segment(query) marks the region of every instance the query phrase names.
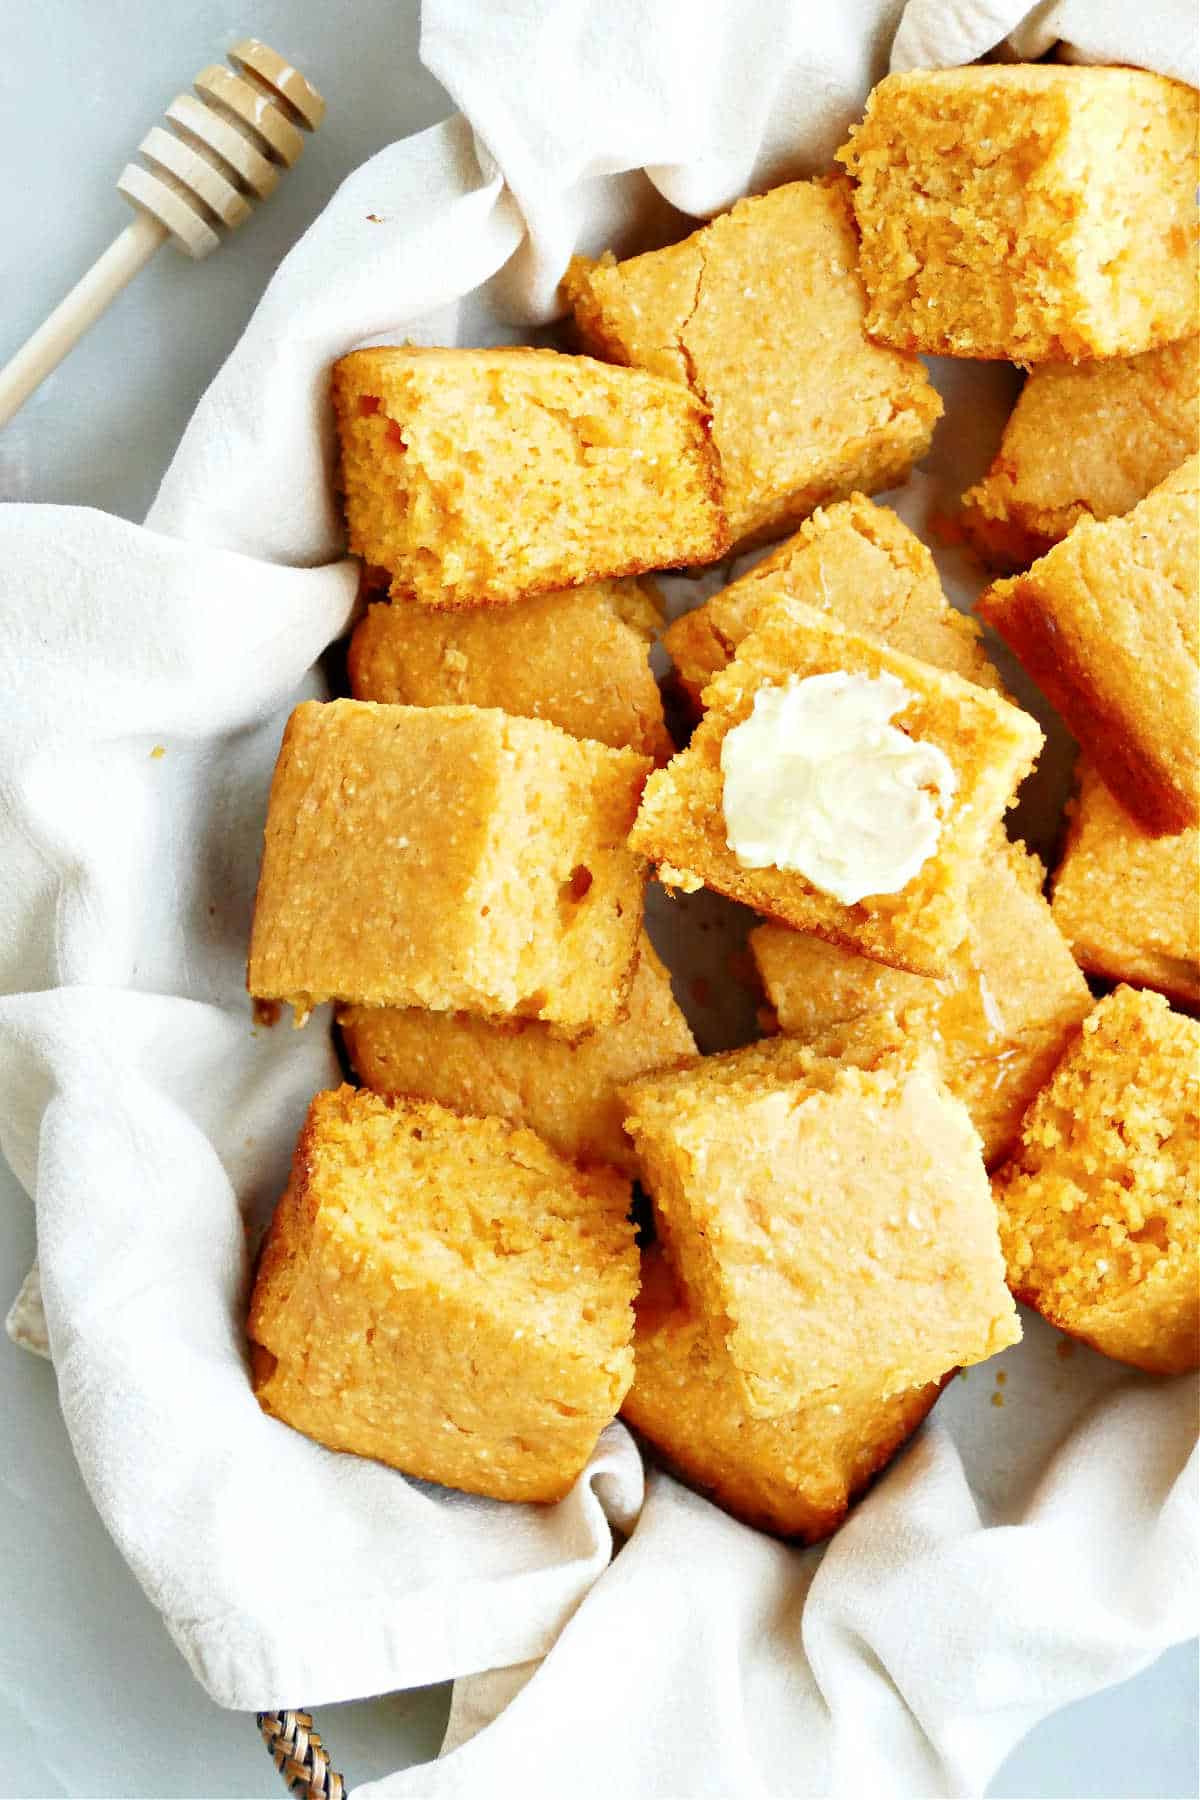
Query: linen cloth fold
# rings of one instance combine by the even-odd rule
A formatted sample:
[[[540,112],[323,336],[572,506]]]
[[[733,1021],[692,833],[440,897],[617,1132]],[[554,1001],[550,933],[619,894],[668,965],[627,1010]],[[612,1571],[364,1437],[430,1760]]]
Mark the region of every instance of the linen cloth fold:
[[[321,688],[316,659],[348,626],[356,588],[332,497],[327,385],[331,360],[362,341],[504,342],[545,322],[569,253],[643,245],[759,185],[822,169],[887,64],[956,63],[997,47],[1138,62],[1195,80],[1194,24],[1173,4],[911,0],[782,9],[766,0],[516,0],[502,8],[429,0],[421,52],[463,114],[375,156],[349,179],[286,261],[191,422],[144,528],[81,509],[12,505],[0,512],[0,1093],[0,1146],[36,1205],[45,1314],[67,1430],[99,1512],[198,1678],[228,1707],[318,1704],[458,1676],[452,1746],[438,1763],[359,1790],[379,1794],[955,1794],[978,1791],[1018,1735],[1051,1708],[1128,1675],[1195,1628],[1195,1386],[1140,1378],[1083,1351],[1063,1362],[1053,1332],[1032,1320],[997,1409],[985,1369],[952,1386],[925,1429],[824,1553],[789,1550],[747,1530],[643,1464],[628,1432],[614,1424],[570,1497],[555,1508],[505,1507],[412,1482],[381,1466],[331,1454],[260,1414],[247,1385],[244,1340],[247,1240],[280,1192],[294,1136],[312,1091],[338,1078],[325,1015],[299,1034],[255,1022],[241,982],[270,768],[289,706]],[[947,432],[959,430],[995,374],[957,369]],[[912,519],[938,499],[933,481],[898,499]]]

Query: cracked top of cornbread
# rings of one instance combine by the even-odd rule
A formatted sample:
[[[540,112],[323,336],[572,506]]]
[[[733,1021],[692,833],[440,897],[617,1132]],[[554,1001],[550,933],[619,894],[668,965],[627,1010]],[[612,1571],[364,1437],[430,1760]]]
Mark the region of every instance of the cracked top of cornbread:
[[[741,546],[778,536],[817,506],[859,489],[875,491],[898,484],[927,449],[942,403],[919,360],[872,343],[862,330],[865,307],[847,182],[841,176],[788,184],[745,199],[681,242],[622,262],[573,260],[562,283],[585,349],[622,364],[637,365],[686,385],[711,409],[732,539]]]

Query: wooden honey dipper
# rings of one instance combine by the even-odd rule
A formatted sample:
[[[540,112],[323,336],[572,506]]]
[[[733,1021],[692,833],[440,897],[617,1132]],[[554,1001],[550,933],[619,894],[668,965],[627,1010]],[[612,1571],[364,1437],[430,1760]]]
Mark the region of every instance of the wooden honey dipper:
[[[196,260],[206,256],[223,241],[218,226],[235,229],[249,216],[253,201],[268,198],[282,173],[299,159],[305,132],[318,130],[325,113],[325,100],[300,72],[268,46],[251,37],[235,44],[228,54],[232,68],[220,63],[207,66],[194,81],[195,94],[180,94],[165,111],[170,130],[156,124],[137,147],[142,162],[128,162],[116,185],[136,215],[0,373],[0,426],[5,425],[119,293],[169,238]]]

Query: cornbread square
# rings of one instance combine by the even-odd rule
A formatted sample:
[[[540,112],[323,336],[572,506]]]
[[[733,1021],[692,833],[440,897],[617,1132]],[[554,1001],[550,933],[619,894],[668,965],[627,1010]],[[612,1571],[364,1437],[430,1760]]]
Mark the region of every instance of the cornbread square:
[[[1012,1148],[1025,1110],[1053,1070],[1093,1003],[1087,985],[1042,893],[1043,868],[1039,860],[998,832],[968,897],[969,931],[943,978],[932,979],[886,967],[807,934],[769,923],[751,932],[749,942],[770,1003],[784,1032],[811,1043],[836,1027],[880,1013],[891,1012],[905,1031],[934,1050],[946,1088],[964,1104],[983,1142],[985,1163],[994,1167]]]
[[[937,1380],[955,1365],[979,1361],[1020,1338],[1019,1324],[1004,1279],[994,1211],[976,1133],[964,1109],[941,1088],[932,1056],[909,1043],[828,1057],[783,1039],[630,1085],[627,1119],[668,1254],[691,1301],[730,1360],[746,1408],[755,1418],[778,1417],[819,1393],[835,1399],[844,1386],[870,1386],[881,1398]]]
[[[687,749],[650,777],[629,843],[654,862],[664,883],[690,892],[705,884],[777,920],[919,974],[941,974],[968,930],[967,895],[987,843],[1043,742],[1040,729],[1030,717],[994,694],[847,630],[807,605],[778,593],[764,602],[753,629],[705,691],[706,711]],[[761,687],[786,685],[787,679],[837,671],[898,677],[912,699],[893,721],[914,738],[939,746],[956,774],[957,789],[945,808],[939,842],[917,874],[898,892],[845,905],[790,871],[742,868],[729,845],[723,806],[722,744],[729,731],[749,715]]]
[[[1132,355],[1198,331],[1195,275],[1197,90],[1141,69],[1052,65],[990,65],[890,75],[869,96],[864,119],[837,156],[857,180],[853,203],[861,235],[861,270],[868,297],[866,328],[875,338],[904,350],[1027,362]]]
[[[1121,986],[1099,1003],[1026,1116],[1016,1154],[994,1182],[1001,1234],[1012,1291],[1054,1324],[1115,1359],[1155,1373],[1178,1373],[1200,1365],[1200,1289],[1197,1282],[1198,1220],[1200,1209],[1200,1022],[1172,1013],[1162,996]]]
[[[329,1448],[377,1458],[417,1477],[499,1499],[553,1502],[568,1491],[629,1386],[637,1266],[628,1181],[609,1169],[579,1170],[551,1152],[534,1133],[493,1120],[462,1118],[437,1105],[385,1098],[344,1087],[315,1096],[296,1150],[289,1185],[270,1226],[257,1272],[249,1318],[254,1388],[262,1408]]]
[[[1185,1005],[1200,1006],[1200,830],[1169,837],[1150,837],[1108,791],[1093,767],[1085,761],[1081,766],[1079,794],[1072,807],[1072,822],[1064,853],[1053,882],[1053,916],[1082,968],[1101,978],[1154,988]]]
[[[669,975],[643,933],[624,1019],[573,1041],[533,1020],[484,1020],[461,1013],[435,1013],[419,1008],[348,1008],[338,1015],[350,1061],[363,1083],[376,1091],[401,1093],[532,1127],[557,1153],[582,1163],[603,1162],[636,1176],[637,1162],[623,1127],[624,1108],[618,1085],[693,1057],[697,1049],[686,1021],[673,997]]]
[[[989,562],[1003,570],[1024,568],[1062,539],[1081,516],[1103,519],[1126,513],[1197,450],[1200,431],[1200,338],[1192,336],[1133,357],[1081,363],[1042,364],[1032,370],[1005,429],[997,456],[985,478],[963,496],[963,523],[970,539]]]
[[[662,622],[662,602],[649,583],[630,581],[603,583],[536,597],[510,609],[475,608],[457,612],[401,604],[372,604],[352,635],[348,658],[350,687],[355,699],[420,706],[467,705],[498,708],[515,716],[543,718],[576,736],[617,747],[631,747],[663,763],[674,753],[648,652]]]
[[[711,410],[713,435],[724,471],[725,503],[733,539],[743,545],[776,538],[820,504],[860,489],[875,491],[898,484],[927,449],[942,403],[919,360],[871,343],[863,329],[865,306],[848,185],[844,176],[789,184],[740,202],[680,243],[626,261],[573,259],[562,284],[584,348],[615,363],[637,366],[686,385]]]
[[[937,1382],[882,1398],[868,1386],[845,1384],[833,1394],[812,1396],[793,1412],[763,1421],[748,1414],[733,1366],[677,1286],[660,1248],[653,1247],[642,1256],[642,1285],[636,1305],[635,1377],[621,1413],[685,1480],[742,1521],[774,1534],[811,1543],[826,1537],[841,1523],[850,1503],[920,1424],[941,1392]]]
[[[1000,677],[983,649],[977,624],[947,603],[930,552],[896,514],[855,493],[849,500],[816,511],[799,531],[731,585],[672,623],[663,637],[683,690],[695,708],[713,675],[726,666],[753,624],[764,598],[781,592],[829,615],[836,623],[982,686],[1002,691]]]
[[[574,739],[550,724],[470,707],[414,708],[341,700],[300,705],[289,720],[273,778],[250,948],[248,983],[252,995],[291,1001],[299,1022],[325,1000],[534,1016],[580,1030],[619,1017],[636,957],[645,872],[626,842],[649,759]]]
[[[995,583],[977,602],[978,612],[1000,632],[1063,716],[1110,788],[1147,831],[1164,836],[1200,826],[1200,458],[1193,456],[1124,517],[1103,522],[1082,518],[1065,539],[1023,574]]]
[[[410,347],[357,350],[334,364],[333,383],[350,550],[391,573],[390,595],[438,607],[489,605],[656,568],[711,561],[724,553],[730,540],[720,497],[720,466],[709,436],[709,410],[683,388],[645,373],[533,348],[427,349]]]

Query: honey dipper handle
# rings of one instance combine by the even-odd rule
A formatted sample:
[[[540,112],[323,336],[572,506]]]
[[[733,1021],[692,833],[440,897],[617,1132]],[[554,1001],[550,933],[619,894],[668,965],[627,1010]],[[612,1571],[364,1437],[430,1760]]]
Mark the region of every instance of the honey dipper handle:
[[[165,242],[169,234],[165,226],[148,213],[139,212],[0,372],[0,427],[7,424],[31,394],[56,367],[113,300]]]
[[[196,77],[193,93],[178,95],[166,112],[167,125],[151,128],[117,181],[118,191],[135,210],[135,218],[0,373],[0,429],[168,238],[196,261],[222,243],[221,228],[233,232],[251,213],[253,201],[269,198],[281,175],[300,158],[305,134],[315,132],[324,120],[325,101],[304,75],[276,51],[256,38],[244,38],[230,47],[227,64],[211,64]]]

